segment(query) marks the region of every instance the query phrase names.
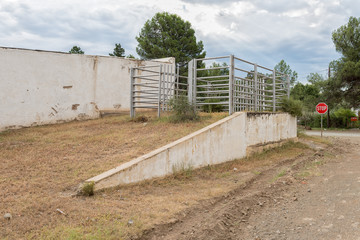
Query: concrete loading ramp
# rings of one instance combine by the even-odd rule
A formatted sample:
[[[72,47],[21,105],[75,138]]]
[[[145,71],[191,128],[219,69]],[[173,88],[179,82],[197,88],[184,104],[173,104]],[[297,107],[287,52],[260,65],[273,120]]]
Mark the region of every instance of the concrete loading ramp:
[[[297,131],[296,118],[286,113],[250,112],[238,112],[213,124],[171,143],[101,174],[85,181],[95,183],[95,191],[103,189],[117,186],[169,175],[180,169],[189,167],[196,168],[217,164],[245,157],[255,147],[281,142],[285,140],[297,138]]]

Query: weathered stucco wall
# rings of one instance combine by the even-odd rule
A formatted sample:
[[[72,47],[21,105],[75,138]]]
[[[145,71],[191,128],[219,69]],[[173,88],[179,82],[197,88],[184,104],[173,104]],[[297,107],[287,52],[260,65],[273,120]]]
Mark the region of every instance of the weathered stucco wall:
[[[296,118],[284,113],[277,114],[269,113],[243,113],[236,113],[207,127],[152,152],[117,167],[95,177],[87,180],[87,182],[95,182],[95,190],[112,187],[124,184],[138,182],[144,180],[168,175],[173,173],[174,171],[189,167],[196,168],[204,166],[216,164],[241,158],[246,156],[247,152],[247,148],[260,143],[263,144],[276,142],[287,139],[296,138],[297,133],[296,128]],[[259,128],[266,131],[262,133],[253,128]]]
[[[130,107],[130,68],[138,66],[151,65],[158,61],[174,65],[174,58],[150,61],[144,61],[112,57],[83,55],[21,49],[0,48],[0,131],[9,128],[46,124],[81,119],[98,118],[100,110],[107,110],[128,111]]]
[[[247,146],[267,143],[272,142],[276,142],[285,139],[292,138],[297,135],[297,127],[296,118],[290,116],[286,113],[278,113],[256,112],[248,112],[247,115],[246,128]]]

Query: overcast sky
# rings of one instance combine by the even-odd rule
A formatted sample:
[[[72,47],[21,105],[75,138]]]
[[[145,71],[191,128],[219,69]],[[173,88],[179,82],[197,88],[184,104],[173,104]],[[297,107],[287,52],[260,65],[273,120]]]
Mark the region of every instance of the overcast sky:
[[[189,21],[195,30],[197,39],[203,41],[208,57],[220,56],[233,54],[240,58],[272,68],[283,58],[293,69],[298,72],[300,81],[304,81],[309,73],[316,72],[325,75],[329,61],[339,58],[331,39],[331,33],[340,26],[346,24],[350,16],[360,17],[360,2],[356,0],[243,0],[239,1],[225,0],[154,0],[150,1],[142,0],[29,0],[0,0],[0,46],[68,52],[75,45],[80,46],[86,54],[97,55],[106,55],[113,51],[115,43],[121,43],[127,54],[137,55],[135,49],[137,45],[135,38],[146,21],[153,17],[155,13],[164,11],[177,14],[185,20]]]

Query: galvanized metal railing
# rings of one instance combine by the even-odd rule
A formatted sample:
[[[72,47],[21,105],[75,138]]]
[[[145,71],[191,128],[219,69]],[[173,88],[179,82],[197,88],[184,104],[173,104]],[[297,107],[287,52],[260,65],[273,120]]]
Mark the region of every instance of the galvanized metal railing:
[[[170,110],[170,99],[181,94],[188,96],[188,100],[199,110],[218,108],[217,110],[227,111],[231,114],[237,111],[276,111],[280,108],[281,99],[285,96],[289,97],[290,89],[290,81],[287,75],[251,62],[238,58],[233,55],[228,56],[196,59],[191,60],[187,65],[188,73],[186,76],[180,74],[180,66],[174,67],[174,65],[164,64],[131,68],[131,92],[130,113],[131,117],[135,117],[135,110],[140,108],[151,109],[157,109],[159,117],[161,112]],[[208,62],[213,63],[212,67],[205,67]]]
[[[159,65],[144,66],[131,68],[131,82],[130,105],[130,116],[133,117],[135,116],[135,110],[140,108],[145,109],[158,109],[158,117],[161,111],[169,110],[169,104],[170,100],[174,95],[176,93],[175,89],[179,88],[179,83],[177,83],[177,79],[175,72],[175,68],[173,65],[165,64],[157,64]]]
[[[279,107],[281,98],[289,95],[290,84],[288,76],[282,73],[277,72],[273,69],[267,68],[236,57],[231,55],[221,57],[194,59],[189,62],[189,88],[188,99],[199,109],[211,106],[216,106],[222,110],[227,111],[231,114],[236,111],[276,111]],[[217,62],[222,61],[225,65],[217,64],[212,67],[206,68],[204,62]]]

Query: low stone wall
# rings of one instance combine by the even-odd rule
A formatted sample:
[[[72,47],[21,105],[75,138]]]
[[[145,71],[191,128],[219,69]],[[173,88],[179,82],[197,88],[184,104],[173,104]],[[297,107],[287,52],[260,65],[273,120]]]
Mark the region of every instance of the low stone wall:
[[[254,146],[265,145],[268,143],[280,142],[289,139],[296,138],[297,132],[296,118],[284,113],[262,113],[240,112],[232,115],[202,129],[156,150],[101,174],[86,181],[95,183],[95,190],[107,188],[125,184],[139,182],[145,180],[168,175],[187,167],[197,168],[205,166],[217,164],[245,157],[247,154],[247,150]]]

